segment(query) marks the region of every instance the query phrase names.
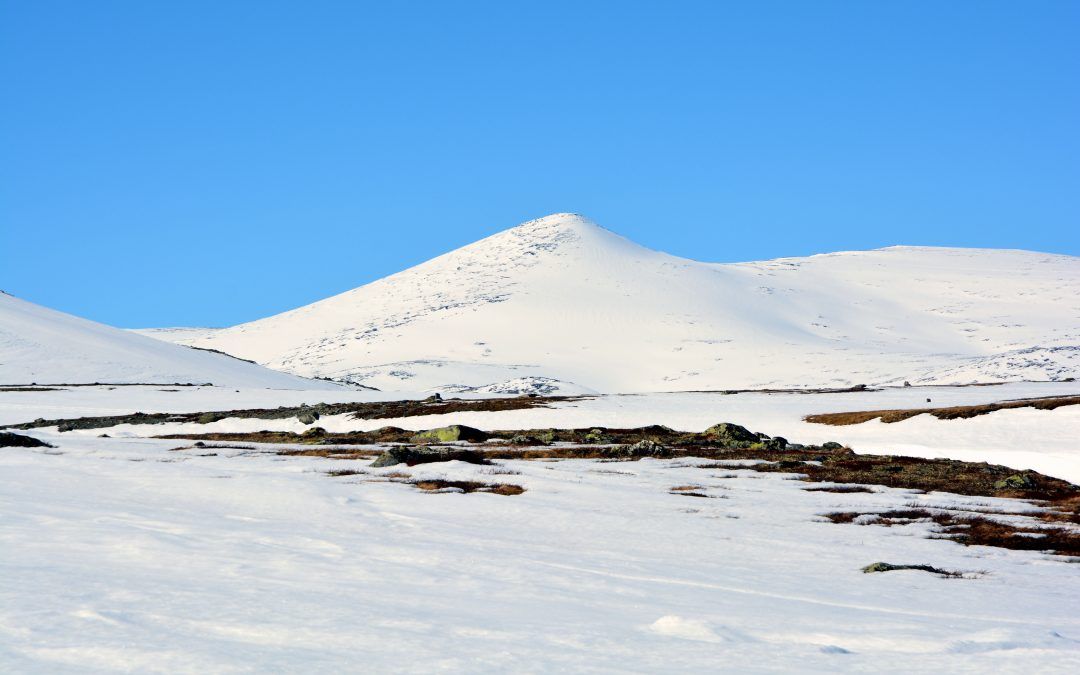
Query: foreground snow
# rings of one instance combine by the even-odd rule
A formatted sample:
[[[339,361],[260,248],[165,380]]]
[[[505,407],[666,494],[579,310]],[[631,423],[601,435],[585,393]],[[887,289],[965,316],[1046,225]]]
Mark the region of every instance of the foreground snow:
[[[1080,258],[1022,251],[902,247],[735,264],[703,263],[649,250],[573,214],[556,214],[515,227],[402,272],[319,302],[255,322],[215,331],[170,329],[147,334],[216,349],[292,373],[351,380],[384,389],[460,389],[544,376],[576,391],[626,392],[894,383],[943,383],[1061,379],[1080,374]]]
[[[890,528],[824,523],[817,514],[838,510],[977,502],[984,508],[999,501],[882,490],[874,494],[809,493],[799,481],[723,466],[696,468],[689,461],[594,462],[506,462],[500,470],[451,462],[406,470],[413,475],[510,482],[527,487],[524,495],[428,494],[399,483],[369,482],[391,470],[344,477],[329,477],[328,469],[366,469],[366,463],[222,450],[170,452],[176,442],[64,436],[55,451],[3,451],[0,463],[0,669],[6,672],[104,671],[145,672],[483,671],[787,672],[1075,672],[1080,666],[1080,585],[1071,565],[1037,554],[977,548],[923,538],[923,525]],[[878,561],[928,564],[972,574],[973,578],[948,581],[919,571],[864,575],[859,568]],[[671,486],[699,484],[713,499],[670,495]]]
[[[126,426],[85,432],[29,431],[58,446],[54,449],[0,449],[0,672],[506,672],[1002,672],[1072,673],[1080,669],[1080,582],[1073,565],[1043,554],[976,547],[925,538],[926,524],[885,527],[826,523],[821,513],[919,506],[1014,510],[1028,508],[1020,502],[877,488],[873,494],[807,493],[794,477],[693,460],[502,462],[498,468],[452,463],[370,470],[367,461],[277,456],[271,448],[173,450],[186,443],[139,438],[171,428]],[[925,443],[929,453],[1009,462],[1029,451],[1033,469],[1053,447],[1064,463],[1057,475],[1080,477],[1080,417],[1074,407],[1045,412],[1005,411],[963,421],[913,419],[899,424],[825,428],[800,422],[805,413],[916,406],[930,395],[938,405],[970,404],[1016,397],[1080,393],[1076,382],[969,388],[917,388],[843,394],[674,394],[596,397],[543,409],[454,415],[452,420],[485,427],[665,424],[691,430],[726,419],[803,442],[866,435],[856,446],[869,452]],[[0,424],[49,417],[168,411],[178,412],[386,398],[382,392],[229,390],[218,388],[83,387],[51,392],[0,392]],[[527,488],[522,495],[426,493],[386,477],[402,470],[411,477],[512,483]],[[416,429],[450,421],[430,416],[370,421],[323,417],[320,426],[370,428],[392,423]],[[947,580],[916,570],[863,575],[860,568],[876,561],[931,565],[969,575]],[[233,420],[197,428],[285,427],[295,420]],[[672,486],[694,485],[710,499],[670,494]],[[362,473],[335,477],[326,472],[345,469]]]

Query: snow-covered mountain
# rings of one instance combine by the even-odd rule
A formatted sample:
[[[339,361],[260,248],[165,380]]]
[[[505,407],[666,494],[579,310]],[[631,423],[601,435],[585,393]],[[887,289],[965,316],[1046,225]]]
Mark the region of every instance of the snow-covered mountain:
[[[272,370],[225,355],[168,343],[63,313],[0,292],[0,384],[19,384],[152,383],[157,384],[190,383],[234,387],[290,389],[339,389],[339,384],[311,380]]]
[[[592,390],[615,392],[877,384],[1063,379],[1080,373],[1080,258],[1023,251],[903,247],[736,264],[703,263],[646,249],[575,214],[556,214],[520,225],[397,274],[313,304],[261,320],[218,331],[164,336],[249,359],[284,372],[346,380],[387,389],[435,389],[515,392]]]

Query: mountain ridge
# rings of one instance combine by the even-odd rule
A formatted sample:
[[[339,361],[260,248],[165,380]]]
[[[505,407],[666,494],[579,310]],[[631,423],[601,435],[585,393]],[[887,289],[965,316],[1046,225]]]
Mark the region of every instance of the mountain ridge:
[[[517,382],[543,379],[545,389],[616,392],[898,383],[905,381],[940,383],[945,376],[967,381],[1074,377],[1080,363],[1070,345],[1080,345],[1080,258],[1023,251],[899,246],[739,263],[700,262],[648,249],[578,214],[561,213],[531,220],[379,280],[277,315],[204,334],[187,341],[305,376],[329,377],[378,387],[459,391]]]

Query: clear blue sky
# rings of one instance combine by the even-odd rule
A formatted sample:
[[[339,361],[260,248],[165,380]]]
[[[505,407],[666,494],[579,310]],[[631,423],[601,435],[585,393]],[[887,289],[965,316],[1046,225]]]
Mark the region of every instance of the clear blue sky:
[[[572,2],[199,2],[0,0],[0,287],[23,298],[119,326],[226,325],[286,310],[379,278],[522,221],[557,211],[580,212],[645,245],[696,259],[732,261],[901,244],[1007,247],[1080,255],[1080,1],[914,1]]]

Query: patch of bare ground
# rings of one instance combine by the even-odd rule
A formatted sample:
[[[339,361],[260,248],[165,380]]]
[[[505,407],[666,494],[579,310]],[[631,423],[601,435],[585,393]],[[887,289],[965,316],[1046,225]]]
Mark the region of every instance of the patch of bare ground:
[[[630,462],[645,459],[686,459],[714,472],[718,462],[747,462],[737,469],[762,473],[785,473],[790,479],[822,484],[806,487],[808,491],[844,493],[871,493],[879,486],[917,491],[1027,500],[1037,503],[1043,512],[1035,514],[1031,526],[1080,523],[1080,487],[1043,474],[993,464],[885,455],[859,455],[835,443],[813,446],[798,445],[725,422],[700,433],[683,432],[660,426],[625,429],[600,428],[503,430],[487,432],[488,442],[458,443],[448,446],[414,446],[406,444],[417,432],[388,427],[371,432],[332,434],[317,428],[302,435],[267,431],[244,434],[200,434],[201,440],[304,444],[316,447],[280,449],[279,454],[347,459],[371,457],[370,448],[351,450],[349,445],[382,445],[385,454],[417,454],[420,460],[400,459],[402,464],[459,460],[483,464],[498,460],[556,461],[588,458],[598,462]],[[1033,550],[1075,550],[1069,530],[1026,532],[1011,538],[982,522],[973,514],[954,514],[948,523],[934,521],[943,528],[967,528],[942,530],[942,535],[969,543],[1010,542],[1009,548],[1029,548]],[[693,496],[709,496],[692,484],[671,493]],[[714,477],[736,477],[740,474],[726,473]],[[530,445],[517,443],[527,437]]]
[[[324,415],[350,415],[355,419],[384,419],[478,411],[506,411],[548,406],[558,402],[580,400],[588,397],[546,396],[525,396],[510,398],[470,399],[445,399],[433,395],[429,399],[368,402],[326,403],[268,409],[242,409],[188,413],[135,413],[127,415],[57,419],[39,419],[26,423],[0,426],[4,428],[26,429],[56,426],[60,432],[81,429],[107,428],[121,424],[146,425],[173,423],[188,423],[207,424],[230,418],[271,420],[297,418],[310,424]]]
[[[969,546],[978,545],[1018,550],[1040,551],[1063,556],[1080,557],[1080,531],[1072,528],[1040,524],[1032,518],[1029,524],[1019,524],[972,513],[922,509],[896,509],[879,512],[861,512],[849,511],[824,514],[832,523],[854,523],[889,527],[920,522],[933,523],[936,527],[930,538],[945,539]]]
[[[930,565],[922,564],[895,564],[884,562],[877,562],[866,566],[861,570],[865,573],[880,573],[884,572],[910,570],[928,572],[949,579],[974,578],[982,575],[982,573],[966,573],[938,568]]]
[[[873,493],[876,491],[866,486],[854,485],[839,485],[835,486],[830,486],[803,488],[807,492],[818,492],[839,493],[843,494],[850,493]]]
[[[893,423],[902,421],[921,414],[929,414],[942,420],[963,419],[988,414],[994,411],[1029,407],[1040,410],[1052,410],[1060,407],[1080,404],[1080,396],[1065,396],[1014,400],[978,405],[905,409],[892,409],[816,414],[803,417],[806,422],[838,426],[852,425],[878,419],[885,423]]]
[[[19,386],[0,386],[0,392],[36,392],[57,391],[62,389],[55,387],[45,387],[27,386],[23,387]]]
[[[473,481],[465,481],[434,479],[405,481],[421,490],[431,492],[461,492],[465,493],[482,492],[509,496],[522,494],[525,490],[523,486],[501,483],[492,484]]]

